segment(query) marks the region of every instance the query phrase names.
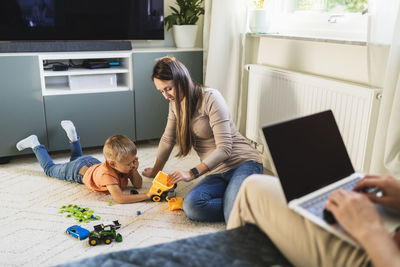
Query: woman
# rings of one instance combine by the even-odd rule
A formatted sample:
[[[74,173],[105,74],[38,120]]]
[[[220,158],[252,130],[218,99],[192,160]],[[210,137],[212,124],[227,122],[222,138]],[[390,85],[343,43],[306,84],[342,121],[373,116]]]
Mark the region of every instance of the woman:
[[[240,186],[249,175],[263,173],[262,161],[260,155],[242,135],[237,130],[231,118],[226,104],[222,96],[217,90],[198,85],[193,82],[188,71],[184,65],[173,57],[165,57],[158,60],[153,69],[152,79],[158,91],[163,94],[166,99],[170,101],[167,125],[159,144],[156,162],[152,168],[147,168],[143,171],[143,175],[153,177],[164,167],[176,142],[179,148],[178,157],[185,157],[193,147],[202,162],[190,170],[176,170],[169,173],[171,182],[176,184],[181,181],[188,182],[206,173],[208,174],[186,196],[183,203],[183,209],[188,218],[199,221],[227,221]]]

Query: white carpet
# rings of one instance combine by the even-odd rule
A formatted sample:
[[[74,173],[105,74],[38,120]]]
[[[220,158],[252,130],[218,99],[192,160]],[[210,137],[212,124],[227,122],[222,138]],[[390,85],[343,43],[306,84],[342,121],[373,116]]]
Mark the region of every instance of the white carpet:
[[[68,182],[48,177],[44,173],[33,155],[14,159],[8,164],[0,165],[0,223],[1,227],[0,240],[0,266],[50,266],[109,252],[142,247],[221,230],[225,228],[225,223],[201,223],[188,220],[182,211],[169,211],[167,202],[155,203],[149,201],[130,204],[115,204],[108,207],[108,202],[112,201],[111,196],[105,196],[91,192],[83,185]],[[94,225],[113,220],[118,220],[122,226],[118,231],[123,237],[123,243],[114,242],[109,245],[101,244],[95,247],[89,246],[87,240],[80,241],[66,234],[65,230],[76,223],[91,231]],[[59,214],[60,206],[69,204],[74,204],[94,210],[94,215],[101,216],[101,220],[88,223],[77,223],[74,218],[65,218],[66,214]],[[154,162],[157,148],[157,142],[147,142],[138,145],[138,154],[140,162],[139,169],[140,173],[145,167],[151,167]],[[178,159],[172,156],[164,170],[167,172],[173,169],[190,169],[200,161],[194,153],[183,159]],[[180,183],[176,190],[178,196],[184,197],[197,181],[189,183]],[[65,162],[69,157],[68,153],[51,154],[56,163]],[[92,155],[103,161],[103,157],[100,149],[84,150],[84,155]],[[140,192],[145,192],[150,188],[152,179],[144,177],[144,185]],[[141,211],[141,215],[136,215],[137,211]]]

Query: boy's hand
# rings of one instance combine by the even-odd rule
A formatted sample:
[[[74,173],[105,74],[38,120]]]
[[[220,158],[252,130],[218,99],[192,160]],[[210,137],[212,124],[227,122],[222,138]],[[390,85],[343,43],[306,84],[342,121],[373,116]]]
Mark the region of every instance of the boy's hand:
[[[137,170],[139,167],[139,162],[138,157],[136,157],[133,163],[134,164],[133,169]]]
[[[400,227],[397,227],[394,234],[393,238],[395,242],[399,249],[400,249]]]
[[[137,202],[150,199],[151,196],[149,192],[145,193],[133,194],[134,195],[128,194],[124,194],[119,186],[120,185],[106,185],[107,188],[114,200],[116,202],[120,204],[134,203]]]
[[[135,167],[132,171],[132,177],[130,177],[131,182],[134,188],[141,188],[142,186],[143,180],[141,176]]]

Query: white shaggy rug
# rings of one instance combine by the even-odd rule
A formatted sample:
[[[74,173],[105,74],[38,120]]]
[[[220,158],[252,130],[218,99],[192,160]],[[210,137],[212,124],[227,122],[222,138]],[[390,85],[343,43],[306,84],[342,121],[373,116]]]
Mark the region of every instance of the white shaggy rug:
[[[13,159],[10,163],[0,166],[0,223],[1,227],[0,240],[0,266],[50,266],[64,263],[83,258],[110,252],[147,246],[193,236],[219,231],[225,229],[225,223],[206,223],[194,222],[187,219],[182,211],[169,211],[167,202],[155,203],[149,201],[130,204],[121,204],[107,205],[113,198],[91,192],[83,185],[68,182],[48,177],[44,173],[33,155]],[[88,239],[80,241],[66,234],[65,230],[70,226],[77,224],[91,231],[94,225],[113,220],[118,220],[122,226],[118,231],[123,237],[123,243],[113,242],[109,245],[102,244],[92,247],[88,245]],[[102,217],[99,221],[93,221],[89,223],[77,223],[73,217],[66,219],[66,213],[60,214],[60,206],[76,203],[80,207],[93,209],[94,215]],[[146,142],[137,144],[140,164],[139,169],[140,173],[145,167],[151,167],[154,162],[157,148],[157,142]],[[178,159],[173,156],[176,152],[174,150],[164,170],[167,172],[173,169],[190,169],[200,161],[194,153],[183,159]],[[180,183],[176,190],[178,196],[184,197],[198,180],[188,183]],[[65,152],[50,154],[56,163],[66,162],[70,155]],[[101,149],[86,149],[83,154],[94,156],[103,161]],[[146,192],[151,186],[152,179],[144,177],[144,185],[140,192]],[[137,215],[137,211],[141,211],[141,215]],[[130,188],[125,191],[129,192]]]

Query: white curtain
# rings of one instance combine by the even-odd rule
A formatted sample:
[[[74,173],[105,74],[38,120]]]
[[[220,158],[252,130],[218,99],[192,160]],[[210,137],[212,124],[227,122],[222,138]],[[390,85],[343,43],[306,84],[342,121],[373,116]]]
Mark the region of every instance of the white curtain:
[[[236,122],[238,118],[238,111],[241,82],[241,78],[243,67],[242,57],[243,51],[243,36],[245,36],[247,19],[246,17],[247,11],[246,7],[247,5],[245,0],[205,0],[205,8],[203,42],[204,54],[205,77],[204,81],[205,85],[219,90],[224,97],[227,103],[234,121]]]
[[[381,85],[383,90],[381,104],[379,114],[370,171],[372,173],[389,173],[400,179],[400,8],[398,0],[369,0],[369,12],[370,20],[368,38],[369,68],[370,86],[377,86]],[[382,64],[382,56],[388,50],[387,64]]]

